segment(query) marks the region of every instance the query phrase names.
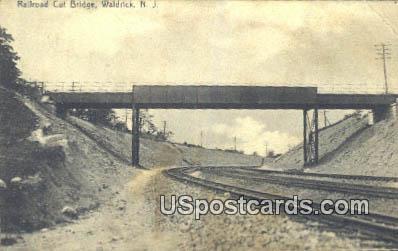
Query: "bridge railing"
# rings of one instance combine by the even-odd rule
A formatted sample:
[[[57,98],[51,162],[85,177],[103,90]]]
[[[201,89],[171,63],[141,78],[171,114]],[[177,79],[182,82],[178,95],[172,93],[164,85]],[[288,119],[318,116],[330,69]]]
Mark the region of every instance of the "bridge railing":
[[[85,81],[81,82],[75,81],[70,82],[44,82],[44,90],[47,92],[132,92],[133,83],[115,82],[91,82]]]
[[[77,81],[63,82],[36,81],[32,82],[27,82],[38,86],[43,89],[43,92],[132,92],[133,85],[175,85],[175,83],[159,83],[115,82],[103,82]],[[267,85],[263,84],[255,84],[258,86],[275,86],[298,87],[318,87],[318,93],[327,94],[384,94],[385,92],[384,84],[341,84],[317,84],[295,83],[289,84],[271,83]],[[398,94],[398,87],[393,86],[389,86],[388,91],[389,94]],[[181,83],[181,85],[215,85],[208,83]],[[238,85],[245,85],[241,83],[226,83],[217,85],[227,85],[231,86]]]

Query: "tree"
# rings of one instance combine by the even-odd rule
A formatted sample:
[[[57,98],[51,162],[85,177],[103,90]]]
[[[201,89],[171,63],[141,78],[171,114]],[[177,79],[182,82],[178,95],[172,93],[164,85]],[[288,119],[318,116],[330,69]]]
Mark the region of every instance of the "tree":
[[[153,115],[150,114],[147,110],[143,110],[140,114],[141,126],[142,131],[146,131],[149,134],[153,135],[157,135],[158,131],[158,129],[154,123],[153,122]]]
[[[14,40],[11,34],[7,33],[6,29],[0,26],[0,85],[9,88],[14,86],[21,73],[17,66],[17,62],[19,58],[17,54],[14,50],[11,44]]]
[[[269,150],[267,154],[267,157],[270,158],[275,158],[275,156],[276,156],[274,151],[273,150]]]
[[[72,110],[70,114],[73,116],[75,116],[88,121],[94,124],[101,125],[113,128],[116,122],[116,117],[115,112],[111,109],[74,109],[76,110]]]
[[[169,140],[171,138],[173,134],[174,133],[170,131],[166,131],[165,135],[163,132],[158,131],[156,134],[156,139],[160,140],[165,141]]]
[[[124,123],[126,122],[118,121],[113,125],[113,129],[123,132],[127,132],[129,131],[126,124]]]
[[[153,115],[148,112],[148,110],[141,110],[140,115],[140,129],[143,134],[145,134],[156,137],[154,139],[166,141],[172,137],[173,133],[172,131],[168,131],[164,132],[157,127],[153,121]]]

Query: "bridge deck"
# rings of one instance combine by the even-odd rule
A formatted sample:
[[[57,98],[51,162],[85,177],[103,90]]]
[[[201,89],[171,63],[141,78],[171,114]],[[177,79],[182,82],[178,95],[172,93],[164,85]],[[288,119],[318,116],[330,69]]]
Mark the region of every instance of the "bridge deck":
[[[303,109],[315,107],[322,109],[371,109],[376,107],[389,105],[396,102],[397,95],[367,94],[318,94],[316,87],[276,87],[244,86],[135,86],[133,92],[117,93],[49,93],[56,104],[60,105],[66,108],[131,108],[134,106],[145,109]]]

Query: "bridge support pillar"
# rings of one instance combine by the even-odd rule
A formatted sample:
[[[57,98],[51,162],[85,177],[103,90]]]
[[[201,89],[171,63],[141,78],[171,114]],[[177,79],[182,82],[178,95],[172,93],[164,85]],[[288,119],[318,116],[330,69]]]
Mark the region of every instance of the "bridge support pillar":
[[[140,117],[139,113],[140,113],[139,109],[135,107],[133,107],[132,124],[132,165],[136,167],[139,167],[139,157],[140,139]]]
[[[64,119],[66,118],[67,114],[68,111],[66,107],[62,105],[56,105],[56,116]]]
[[[384,105],[382,106],[377,106],[372,109],[373,119],[373,123],[375,123],[379,122],[383,120],[391,119],[395,117],[394,112],[394,107],[390,105]]]
[[[314,108],[312,114],[312,119],[310,116],[308,108],[303,110],[303,138],[304,136],[303,144],[304,166],[309,166],[318,164],[319,156],[319,143],[318,120],[318,108]]]

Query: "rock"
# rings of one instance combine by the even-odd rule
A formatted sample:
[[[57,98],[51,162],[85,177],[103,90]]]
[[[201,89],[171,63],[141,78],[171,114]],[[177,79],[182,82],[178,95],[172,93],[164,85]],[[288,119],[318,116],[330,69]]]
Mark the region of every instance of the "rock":
[[[10,182],[13,183],[20,183],[22,180],[23,179],[19,177],[15,177],[11,179]]]
[[[40,177],[39,173],[38,173],[33,176],[29,176],[20,183],[25,187],[29,187],[34,188],[38,187],[43,183],[43,179]]]
[[[52,135],[51,135],[43,137],[43,145],[50,147],[59,146],[63,147],[65,149],[69,148],[68,147],[68,141],[65,135],[63,134],[54,134]]]
[[[332,232],[326,232],[325,231],[324,236],[328,238],[333,239],[336,237],[336,234]]]
[[[47,95],[43,95],[40,101],[42,103],[53,104],[54,102],[49,98],[51,97]]]
[[[68,206],[65,206],[62,210],[62,214],[68,217],[73,218],[77,218],[77,211],[74,209]]]
[[[10,184],[13,186],[20,186],[22,182],[22,178],[19,177],[15,177],[10,180]]]
[[[48,228],[44,228],[39,231],[43,232],[48,232],[50,230]]]
[[[43,144],[44,140],[43,142],[43,132],[42,128],[37,128],[39,129],[34,130],[28,138],[28,140],[36,142],[40,142],[38,143]]]
[[[38,142],[43,146],[49,147],[60,146],[64,148],[68,148],[68,142],[67,137],[63,134],[59,134],[47,135],[48,132],[44,133],[44,129],[42,128],[38,128],[32,132],[30,137],[28,137],[28,140],[36,142]]]
[[[52,123],[48,121],[47,121],[43,123],[43,128],[46,129],[50,129],[52,127]]]
[[[184,233],[189,231],[191,229],[191,225],[189,223],[185,222],[181,223],[179,226],[179,230]]]
[[[67,232],[74,234],[76,232],[71,228],[69,228],[64,231]]]
[[[5,246],[9,246],[13,245],[17,243],[17,239],[13,237],[4,237],[6,238],[2,238],[0,242],[0,244]]]
[[[6,189],[7,187],[6,183],[1,179],[0,180],[0,191],[2,189]]]

